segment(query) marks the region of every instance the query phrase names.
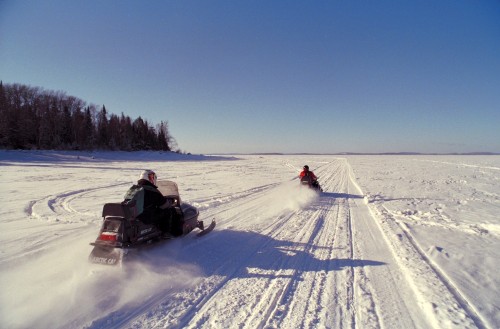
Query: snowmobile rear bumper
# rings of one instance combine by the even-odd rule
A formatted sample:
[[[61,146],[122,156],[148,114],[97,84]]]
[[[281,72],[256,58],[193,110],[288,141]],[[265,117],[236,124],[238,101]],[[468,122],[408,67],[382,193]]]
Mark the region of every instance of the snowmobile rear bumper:
[[[95,244],[92,244],[95,246],[89,256],[89,260],[91,263],[107,265],[116,266],[122,264],[123,256],[126,251],[122,248],[117,248]]]

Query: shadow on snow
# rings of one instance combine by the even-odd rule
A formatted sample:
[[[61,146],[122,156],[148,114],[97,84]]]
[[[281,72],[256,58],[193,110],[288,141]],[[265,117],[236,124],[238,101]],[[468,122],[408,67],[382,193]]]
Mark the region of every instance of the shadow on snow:
[[[387,263],[373,260],[345,258],[349,253],[347,246],[337,247],[315,244],[314,237],[325,220],[319,219],[308,241],[300,243],[282,240],[251,231],[215,230],[206,236],[199,238],[191,234],[185,237],[158,243],[136,250],[131,259],[125,260],[123,271],[128,280],[119,280],[121,286],[128,285],[137,289],[137,284],[145,280],[142,274],[147,273],[146,278],[153,274],[164,281],[155,284],[156,296],[162,300],[166,297],[187,288],[194,277],[224,276],[226,280],[255,278],[272,279],[286,278],[298,282],[305,280],[304,274],[333,272],[351,268],[383,265]],[[103,324],[117,321],[113,327],[120,327],[122,322],[127,323],[130,314],[134,317],[150,308],[146,302],[146,308],[137,309],[137,305],[125,305],[99,319],[94,320],[88,328],[103,328]],[[187,316],[192,316],[191,311]]]
[[[166,161],[170,162],[177,161],[216,161],[239,160],[238,158],[231,156],[201,155],[187,154],[180,154],[175,152],[159,151],[68,151],[46,150],[0,150],[0,164],[5,165],[12,165],[8,162],[15,162],[18,166],[17,162],[30,163],[78,163],[85,162],[89,163],[135,161],[153,161],[157,162]]]
[[[297,276],[297,273],[308,272],[325,272],[336,271],[348,268],[385,265],[387,263],[371,260],[346,258],[345,256],[336,257],[336,254],[346,255],[345,247],[339,248],[314,244],[314,237],[322,224],[320,219],[308,242],[300,243],[275,239],[269,236],[249,231],[223,230],[219,231],[215,230],[208,236],[200,238],[189,236],[177,240],[169,241],[154,248],[147,248],[147,256],[143,254],[139,261],[143,262],[159,271],[167,271],[170,265],[182,263],[195,265],[207,276],[214,274],[243,278],[250,277],[284,277]],[[201,239],[196,242],[192,239]],[[185,242],[189,244],[183,246]]]
[[[345,193],[338,193],[326,192],[322,192],[320,196],[320,198],[334,198],[339,199],[337,198],[352,199],[363,199],[364,196],[362,195],[351,194]]]

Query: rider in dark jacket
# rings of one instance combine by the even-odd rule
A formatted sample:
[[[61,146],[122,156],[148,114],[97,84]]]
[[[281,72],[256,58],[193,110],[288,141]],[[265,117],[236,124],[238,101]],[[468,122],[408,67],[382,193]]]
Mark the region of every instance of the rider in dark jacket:
[[[144,170],[140,176],[136,186],[130,188],[144,187],[143,211],[137,218],[146,223],[150,223],[154,224],[165,234],[169,233],[172,229],[173,222],[176,218],[176,212],[173,207],[174,205],[171,199],[165,197],[157,188],[157,177],[155,172],[151,170]]]
[[[158,189],[156,185],[157,181],[157,176],[153,171],[149,170],[145,170],[141,175],[136,185],[144,187],[145,194],[144,195],[144,211],[148,211],[147,210],[161,207],[167,200]]]

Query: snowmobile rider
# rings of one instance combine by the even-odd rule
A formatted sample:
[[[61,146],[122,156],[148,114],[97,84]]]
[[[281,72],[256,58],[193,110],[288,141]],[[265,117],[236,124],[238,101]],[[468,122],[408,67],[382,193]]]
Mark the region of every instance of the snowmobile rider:
[[[312,181],[317,181],[317,177],[316,176],[313,172],[309,170],[309,166],[307,165],[306,164],[303,168],[303,171],[299,174],[299,178],[302,179],[304,177],[310,177]]]
[[[137,217],[142,221],[149,224],[150,223],[154,224],[162,231],[164,235],[168,235],[172,229],[177,216],[174,206],[176,201],[166,197],[157,189],[157,176],[155,172],[151,170],[144,170],[139,177],[136,185],[132,186],[127,194],[132,190],[140,187],[144,188],[143,212]]]
[[[316,175],[311,171],[310,172],[309,167],[310,166],[306,165],[303,167],[303,171],[299,174],[300,181],[307,181],[310,187],[312,187],[316,189],[320,189],[320,186],[318,181],[316,180],[318,179]]]

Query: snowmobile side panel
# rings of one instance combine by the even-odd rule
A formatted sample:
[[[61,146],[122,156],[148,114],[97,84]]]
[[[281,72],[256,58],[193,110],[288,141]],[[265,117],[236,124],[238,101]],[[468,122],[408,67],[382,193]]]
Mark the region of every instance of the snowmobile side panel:
[[[199,211],[194,207],[188,204],[185,203],[181,205],[181,209],[183,217],[182,222],[182,235],[186,235],[198,226],[198,221]]]
[[[193,219],[197,219],[199,215],[199,212],[197,208],[186,203],[184,203],[181,205],[181,209],[183,216],[184,221],[189,221]]]

